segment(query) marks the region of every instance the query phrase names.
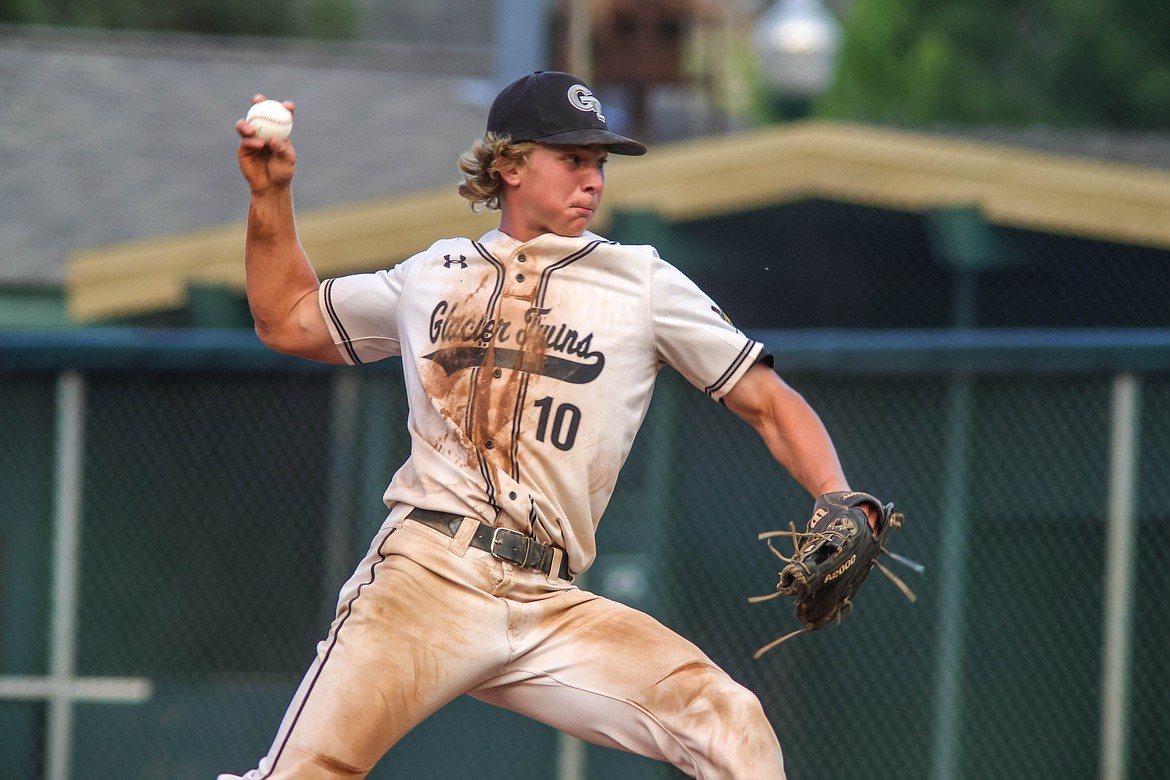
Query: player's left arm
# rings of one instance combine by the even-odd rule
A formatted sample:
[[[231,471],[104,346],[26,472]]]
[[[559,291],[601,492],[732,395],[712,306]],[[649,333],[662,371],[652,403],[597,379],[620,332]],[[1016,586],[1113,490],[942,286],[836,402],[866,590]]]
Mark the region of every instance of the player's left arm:
[[[820,417],[801,394],[784,382],[767,364],[760,362],[753,366],[722,399],[726,406],[751,425],[761,437],[775,459],[814,497],[835,491],[849,491],[849,487],[833,443]]]
[[[758,362],[750,369],[722,399],[725,405],[752,426],[762,438],[774,458],[815,498],[830,492],[850,490],[834,445],[820,417],[802,395],[786,383],[766,363]],[[876,508],[866,505],[866,510],[871,526],[875,526],[878,518]]]

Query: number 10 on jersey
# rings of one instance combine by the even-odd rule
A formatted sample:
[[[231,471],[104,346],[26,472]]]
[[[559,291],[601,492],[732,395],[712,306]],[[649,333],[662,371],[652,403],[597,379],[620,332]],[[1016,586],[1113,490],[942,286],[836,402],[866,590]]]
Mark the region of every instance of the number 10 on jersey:
[[[552,397],[545,397],[533,403],[540,411],[536,434],[536,440],[544,443],[551,433],[550,441],[558,450],[569,451],[574,444],[581,418],[581,410],[571,403],[556,404]]]

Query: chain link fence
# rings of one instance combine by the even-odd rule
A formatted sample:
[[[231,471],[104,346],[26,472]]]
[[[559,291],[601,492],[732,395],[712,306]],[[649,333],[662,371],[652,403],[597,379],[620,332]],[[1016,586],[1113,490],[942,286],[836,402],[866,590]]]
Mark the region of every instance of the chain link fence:
[[[811,503],[745,424],[667,371],[599,531],[599,558],[582,585],[649,612],[692,639],[761,698],[784,747],[793,780],[1156,780],[1170,763],[1164,704],[1170,696],[1170,559],[1158,540],[1170,522],[1170,310],[1156,291],[1170,288],[1168,251],[989,224],[974,224],[984,255],[971,267],[956,261],[955,209],[923,214],[821,200],[802,201],[654,229],[655,216],[618,215],[610,238],[655,244],[770,346],[781,374],[813,403],[832,432],[852,483],[895,501],[908,517],[896,551],[927,565],[925,576],[905,574],[917,604],[875,574],[844,625],[793,639],[755,662],[752,651],[797,626],[786,602],[747,603],[774,588],[779,563],[755,535],[802,520]],[[0,338],[0,780],[200,780],[253,767],[266,748],[334,610],[337,592],[383,519],[382,490],[408,451],[405,398],[394,361],[354,371],[279,359],[234,333],[97,332],[41,341]],[[1170,168],[1164,116],[1170,89],[1170,10],[1149,0],[980,4],[833,0],[827,4],[844,25],[845,43],[830,91],[800,109],[814,116],[909,128],[1163,170]],[[369,777],[526,780],[665,780],[679,773],[643,759],[574,742],[546,727],[463,697],[408,735]],[[721,82],[730,124],[790,107],[720,71],[750,70],[746,33],[769,2],[705,3],[734,60],[701,73],[704,92]]]
[[[1170,442],[1170,344],[1133,331],[1109,343],[1036,337],[1022,354],[988,337],[982,350],[956,341],[857,343],[870,362],[851,358],[849,344],[805,345],[800,334],[764,334],[787,377],[822,412],[853,483],[895,500],[908,517],[897,551],[928,566],[924,577],[906,573],[916,605],[875,574],[854,615],[838,628],[796,638],[754,662],[752,651],[796,626],[786,602],[747,603],[747,597],[772,591],[778,562],[755,535],[802,519],[811,501],[773,461],[750,428],[667,372],[599,533],[600,556],[584,585],[648,611],[694,640],[761,697],[782,741],[791,777],[846,779],[1096,778],[1104,760],[1126,761],[1131,779],[1158,777],[1170,754],[1159,711],[1170,682],[1166,665],[1168,560],[1158,547],[1131,541],[1156,537],[1167,523],[1166,450]],[[61,358],[74,366],[0,371],[0,478],[6,498],[0,533],[0,778],[199,779],[251,767],[263,753],[333,611],[337,591],[383,518],[381,490],[407,452],[404,397],[396,363],[359,370],[292,365],[244,349],[244,360],[189,348],[123,352],[116,358]],[[372,778],[662,778],[682,776],[662,764],[570,741],[544,726],[464,698],[413,731],[374,771]],[[1123,749],[1112,753],[1105,738],[1111,717]],[[516,745],[543,760],[517,762]],[[1127,398],[1135,414],[1118,416]]]

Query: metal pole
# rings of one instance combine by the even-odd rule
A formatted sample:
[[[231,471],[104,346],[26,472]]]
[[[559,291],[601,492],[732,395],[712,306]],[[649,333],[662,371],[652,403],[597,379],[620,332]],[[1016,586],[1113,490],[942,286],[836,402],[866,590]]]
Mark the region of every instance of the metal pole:
[[[565,732],[558,732],[557,736],[556,759],[556,780],[586,780],[587,774],[587,743]],[[576,580],[580,586],[585,587],[582,579],[583,575],[578,575]]]
[[[941,538],[948,541],[942,548],[940,565],[939,630],[939,648],[935,673],[934,731],[932,780],[953,780],[957,775],[958,747],[962,703],[963,639],[962,635],[966,613],[966,572],[970,534],[967,501],[970,460],[973,394],[972,377],[965,372],[954,378],[948,392],[944,503],[946,514],[941,519]],[[956,276],[956,285],[952,302],[952,316],[955,327],[963,331],[977,325],[977,297],[976,278],[973,272],[960,266]],[[963,249],[952,242],[945,249],[953,256]]]
[[[563,732],[558,732],[557,764],[557,780],[585,780],[585,769],[586,743]]]
[[[515,79],[536,70],[547,69],[547,52],[548,46],[547,23],[549,0],[495,0],[494,19],[495,28],[494,67],[495,92]]]
[[[962,691],[962,635],[965,616],[965,575],[969,532],[966,493],[969,465],[972,391],[971,380],[967,375],[955,378],[948,397],[948,427],[946,441],[946,486],[943,494],[946,514],[942,519],[941,538],[949,541],[943,548],[940,564],[939,647],[935,678],[936,691],[932,779],[937,780],[952,780],[956,775]]]
[[[1120,374],[1113,381],[1107,550],[1106,554],[1103,641],[1100,776],[1103,780],[1124,780],[1128,776],[1129,688],[1133,611],[1136,517],[1135,496],[1141,392],[1140,382],[1133,374]]]
[[[354,486],[357,481],[356,473],[358,452],[361,381],[353,369],[342,368],[334,372],[331,383],[330,420],[330,455],[327,511],[322,553],[323,573],[324,612],[331,620],[336,609],[336,594],[351,572],[356,559],[355,536],[355,511]]]
[[[85,386],[83,377],[75,371],[66,371],[60,375],[57,386],[56,484],[54,525],[52,627],[52,641],[49,679],[63,683],[73,679],[76,656],[76,627],[80,533],[80,501],[83,484],[84,429],[85,419]],[[69,697],[55,694],[49,698],[46,746],[46,780],[69,780],[72,740],[72,702]]]
[[[593,0],[575,0],[570,5],[568,12],[567,53],[567,69],[587,82],[592,82],[593,72],[592,41],[593,31]]]

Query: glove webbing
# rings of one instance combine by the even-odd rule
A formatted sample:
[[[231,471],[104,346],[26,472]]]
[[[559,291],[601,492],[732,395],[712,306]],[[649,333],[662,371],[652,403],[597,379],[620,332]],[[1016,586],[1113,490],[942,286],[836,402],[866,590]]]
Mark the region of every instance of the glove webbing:
[[[776,537],[785,536],[792,538],[795,556],[810,541],[822,540],[826,538],[824,534],[797,531],[794,523],[790,523],[790,530],[763,532],[758,535],[758,540],[766,540],[768,547],[778,558],[786,563],[793,563],[793,558],[785,555],[775,548],[773,541]],[[873,562],[880,572],[893,582],[912,604],[917,601],[917,597],[905,582],[887,567],[875,558]],[[753,658],[757,660],[769,651],[791,638],[808,630],[808,626],[803,626],[762,647],[753,654]],[[884,554],[919,573],[925,572],[925,567],[914,561],[891,551],[882,544],[879,548],[879,555]],[[853,609],[852,600],[845,599],[836,615],[835,623],[839,624]],[[748,602],[755,603],[769,600],[786,594],[777,591],[767,595],[749,597]],[[903,517],[902,513],[895,513],[889,517],[888,522],[894,528],[900,527]]]

